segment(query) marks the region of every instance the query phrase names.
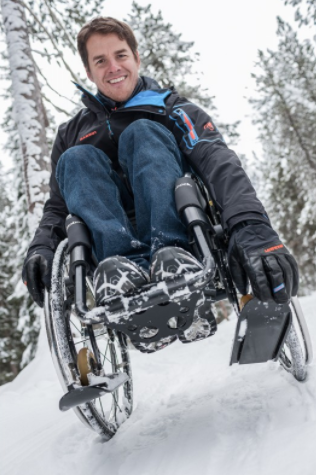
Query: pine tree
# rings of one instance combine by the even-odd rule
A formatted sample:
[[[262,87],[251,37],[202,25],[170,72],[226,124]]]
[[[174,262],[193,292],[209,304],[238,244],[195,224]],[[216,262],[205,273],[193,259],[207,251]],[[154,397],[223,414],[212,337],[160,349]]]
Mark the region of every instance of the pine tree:
[[[257,66],[261,71],[255,75],[258,91],[258,97],[252,100],[257,116],[256,121],[259,126],[261,140],[264,148],[263,175],[265,179],[265,202],[273,222],[278,228],[283,238],[297,258],[302,278],[302,284],[312,289],[316,282],[316,212],[314,204],[314,191],[316,179],[316,143],[314,130],[316,118],[316,57],[313,44],[308,40],[301,42],[291,26],[278,19],[278,31],[279,43],[277,51],[259,52],[259,60]]]
[[[0,377],[0,385],[13,379],[18,373],[20,369],[20,363],[25,347],[22,341],[22,330],[18,327],[19,321],[19,308],[15,301],[9,299],[12,295],[14,286],[11,280],[13,273],[13,263],[11,257],[11,251],[14,240],[14,227],[10,219],[10,214],[12,207],[12,202],[9,196],[8,181],[8,173],[4,173],[0,167],[0,270],[1,268],[0,277]]]
[[[32,55],[24,9],[19,0],[1,0],[3,22],[4,26],[9,60],[14,119],[18,130],[23,159],[24,179],[28,205],[29,225],[30,231],[34,232],[39,222],[42,212],[42,208],[47,198],[48,192],[49,165],[48,146],[45,127],[47,126],[46,113],[43,103],[34,60]]]
[[[0,384],[12,379],[35,355],[40,327],[40,319],[41,311],[33,302],[21,280],[21,270],[30,240],[30,234],[27,215],[27,204],[23,172],[23,162],[17,130],[12,114],[12,107],[9,107],[2,128],[7,132],[8,138],[5,148],[10,154],[13,164],[12,170],[6,173],[6,186],[3,187],[2,192],[6,201],[6,205],[2,213],[3,228],[0,232],[0,240],[4,245],[0,261],[0,275],[4,277],[0,281],[0,294],[4,296],[2,309],[6,323],[0,327],[0,347],[5,347],[7,358],[13,365],[15,371],[2,373]]]
[[[311,23],[316,24],[316,5],[315,0],[284,0],[285,5],[290,5],[294,7],[297,7],[295,11],[295,19],[299,24],[299,26],[307,25]]]

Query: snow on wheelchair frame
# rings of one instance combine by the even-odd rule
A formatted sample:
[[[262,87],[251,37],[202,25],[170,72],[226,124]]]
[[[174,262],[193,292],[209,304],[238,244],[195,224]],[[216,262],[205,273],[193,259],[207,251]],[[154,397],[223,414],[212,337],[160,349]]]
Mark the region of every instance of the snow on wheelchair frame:
[[[64,411],[73,408],[82,422],[108,440],[114,435],[120,425],[131,415],[133,408],[133,390],[132,375],[128,349],[131,342],[140,351],[151,352],[164,348],[177,339],[185,343],[202,339],[216,333],[216,321],[210,309],[211,303],[228,298],[238,317],[230,364],[243,364],[264,362],[271,360],[277,361],[299,381],[304,381],[306,377],[306,366],[312,361],[312,346],[303,314],[297,298],[292,298],[290,305],[281,305],[274,302],[264,303],[250,296],[243,296],[240,303],[227,264],[227,239],[220,224],[220,217],[202,183],[193,175],[188,174],[176,182],[175,192],[177,209],[189,231],[193,254],[203,263],[204,269],[194,274],[174,276],[159,283],[149,284],[127,296],[116,295],[109,298],[105,306],[95,308],[92,281],[93,271],[96,265],[93,261],[88,230],[79,217],[69,215],[66,222],[68,238],[60,243],[54,258],[51,291],[45,294],[45,318],[49,344],[57,372],[65,394],[60,401],[60,409]],[[198,323],[199,330],[193,330]]]

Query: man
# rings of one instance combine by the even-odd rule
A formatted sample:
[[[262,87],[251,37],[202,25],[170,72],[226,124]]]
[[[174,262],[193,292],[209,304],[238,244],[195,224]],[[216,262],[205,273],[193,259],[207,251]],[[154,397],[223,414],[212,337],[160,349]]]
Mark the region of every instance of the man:
[[[53,256],[59,241],[65,236],[64,221],[69,212],[80,216],[86,223],[91,233],[94,252],[99,262],[94,278],[97,305],[102,305],[105,299],[114,292],[126,293],[150,281],[158,281],[166,277],[170,262],[174,264],[172,273],[197,272],[202,266],[189,252],[188,237],[175,209],[174,196],[175,180],[192,168],[203,180],[221,212],[222,224],[229,234],[229,263],[235,283],[241,293],[246,293],[249,279],[254,293],[259,299],[284,302],[297,293],[298,275],[296,262],[281,242],[273,229],[259,200],[235,153],[229,150],[211,118],[201,109],[171,89],[161,89],[153,79],[138,76],[140,61],[135,37],[128,25],[111,18],[96,18],[84,26],[78,35],[78,49],[89,79],[96,84],[98,92],[95,96],[78,86],[83,92],[82,100],[86,107],[67,123],[60,126],[52,153],[51,195],[45,205],[43,217],[28,251],[23,270],[23,278],[34,300],[42,307],[45,286],[49,289]],[[109,282],[112,275],[121,276],[121,286],[113,289]],[[132,225],[129,218],[131,209],[135,209],[136,227]]]

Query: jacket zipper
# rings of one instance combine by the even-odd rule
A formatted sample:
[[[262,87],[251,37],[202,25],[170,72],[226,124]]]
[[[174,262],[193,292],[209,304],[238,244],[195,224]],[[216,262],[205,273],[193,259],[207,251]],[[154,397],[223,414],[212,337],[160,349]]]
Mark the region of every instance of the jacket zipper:
[[[110,120],[110,116],[109,116],[106,121],[107,127],[108,127],[108,131],[110,139],[114,142],[113,137],[114,134],[111,128]]]

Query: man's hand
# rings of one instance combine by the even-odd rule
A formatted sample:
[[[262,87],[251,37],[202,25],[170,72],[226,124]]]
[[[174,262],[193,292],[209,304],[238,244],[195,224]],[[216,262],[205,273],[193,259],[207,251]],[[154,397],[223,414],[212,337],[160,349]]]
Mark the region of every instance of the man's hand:
[[[237,224],[233,229],[229,243],[228,252],[228,260],[233,279],[239,291],[243,294],[248,293],[248,278],[255,296],[262,301],[267,301],[272,299],[278,303],[285,303],[289,301],[291,297],[296,295],[298,290],[299,279],[297,263],[294,258],[281,242],[276,232],[268,225],[258,221],[248,221]]]
[[[24,263],[22,274],[22,278],[25,285],[27,285],[28,290],[36,304],[37,304],[42,308],[44,304],[44,291],[45,287],[49,290],[51,283],[52,264],[53,262],[54,253],[51,249],[45,248],[40,248],[29,256]]]

